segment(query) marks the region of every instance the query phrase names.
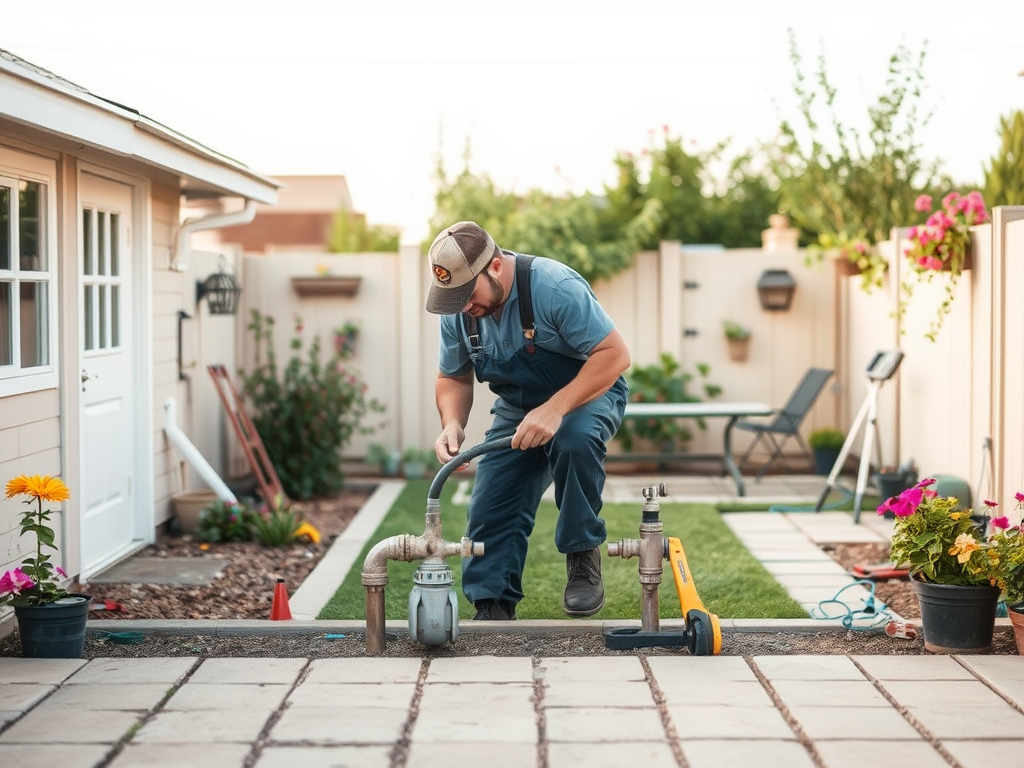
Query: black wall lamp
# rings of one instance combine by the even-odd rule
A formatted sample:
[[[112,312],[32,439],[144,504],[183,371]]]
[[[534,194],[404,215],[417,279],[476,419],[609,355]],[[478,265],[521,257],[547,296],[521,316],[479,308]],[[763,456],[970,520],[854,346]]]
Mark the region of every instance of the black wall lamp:
[[[791,305],[796,286],[796,282],[792,275],[786,270],[769,269],[763,272],[757,283],[757,289],[761,306],[765,311],[784,311],[789,309]]]
[[[197,281],[196,288],[196,300],[197,304],[206,296],[209,311],[211,315],[234,315],[237,309],[238,299],[241,289],[233,276],[225,272],[223,261],[217,272],[213,273],[203,281]]]

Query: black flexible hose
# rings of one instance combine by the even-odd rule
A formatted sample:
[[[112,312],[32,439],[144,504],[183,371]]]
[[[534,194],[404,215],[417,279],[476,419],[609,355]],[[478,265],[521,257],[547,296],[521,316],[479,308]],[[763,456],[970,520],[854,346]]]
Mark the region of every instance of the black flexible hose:
[[[442,486],[450,474],[459,467],[480,455],[491,451],[509,448],[511,445],[512,435],[479,444],[458,455],[442,466],[431,483],[428,493],[427,499],[439,499]]]

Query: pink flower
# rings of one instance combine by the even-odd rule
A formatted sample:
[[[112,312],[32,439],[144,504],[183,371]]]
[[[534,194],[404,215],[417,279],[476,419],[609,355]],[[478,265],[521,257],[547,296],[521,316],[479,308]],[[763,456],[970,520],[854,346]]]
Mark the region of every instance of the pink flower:
[[[34,586],[34,582],[18,567],[4,573],[0,580],[0,595],[11,594],[17,595],[23,590],[28,589]]]
[[[998,517],[990,518],[989,523],[992,527],[997,529],[1004,530],[1009,527],[1009,519],[1005,516]]]
[[[932,198],[928,195],[920,195],[916,200],[914,204],[914,209],[917,211],[922,212],[930,210],[932,206]]]
[[[918,259],[918,265],[924,269],[936,271],[941,271],[944,263],[936,257],[932,256],[924,256]]]
[[[994,501],[986,499],[984,502],[985,505],[990,508],[994,508],[998,506],[998,503]]]
[[[1024,493],[1019,492],[1015,492],[1015,499],[1019,502],[1024,502]]]

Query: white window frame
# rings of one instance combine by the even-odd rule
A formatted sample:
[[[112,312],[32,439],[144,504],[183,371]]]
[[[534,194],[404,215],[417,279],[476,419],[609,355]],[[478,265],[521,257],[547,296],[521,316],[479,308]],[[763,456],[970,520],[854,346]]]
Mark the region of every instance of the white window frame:
[[[59,384],[58,309],[59,301],[57,231],[57,170],[54,161],[0,147],[0,184],[11,186],[15,199],[13,206],[17,211],[16,201],[20,181],[40,182],[45,188],[44,231],[47,269],[40,272],[33,272],[33,281],[40,282],[39,277],[43,274],[48,297],[47,318],[48,364],[24,369],[16,354],[12,365],[0,365],[0,397],[57,388]],[[16,290],[12,294],[12,334],[17,338],[20,321],[17,310],[20,297]],[[18,269],[0,270],[0,280],[7,282],[12,280],[17,285]],[[12,252],[12,263],[18,255]]]

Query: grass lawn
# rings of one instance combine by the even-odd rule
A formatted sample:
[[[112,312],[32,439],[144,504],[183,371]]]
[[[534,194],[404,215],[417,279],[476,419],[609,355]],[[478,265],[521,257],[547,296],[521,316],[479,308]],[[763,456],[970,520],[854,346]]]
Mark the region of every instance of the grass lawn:
[[[747,551],[722,520],[717,506],[706,504],[662,503],[663,536],[681,539],[698,594],[707,609],[721,618],[805,618],[807,614]],[[560,605],[565,582],[565,559],[554,547],[554,529],[557,513],[554,503],[541,503],[523,578],[526,596],[516,609],[520,619],[566,619]],[[330,602],[321,610],[318,619],[365,620],[365,594],[360,573],[366,555],[375,543],[397,534],[422,535],[430,480],[410,481],[364,549]],[[607,605],[592,619],[639,619],[641,614],[641,591],[638,575],[638,559],[609,558],[602,545],[602,565]],[[413,586],[413,575],[421,561],[403,562],[389,561],[386,594],[386,619],[401,620],[408,619],[408,598]],[[642,504],[606,504],[601,514],[607,525],[609,541],[638,538]],[[466,505],[452,503],[459,483],[453,478],[441,490],[442,530],[446,541],[459,541],[465,529]],[[682,617],[672,572],[666,568],[659,592],[660,616],[665,619]],[[461,565],[458,558],[449,558],[459,599],[460,619],[470,619],[474,610],[461,592]]]

